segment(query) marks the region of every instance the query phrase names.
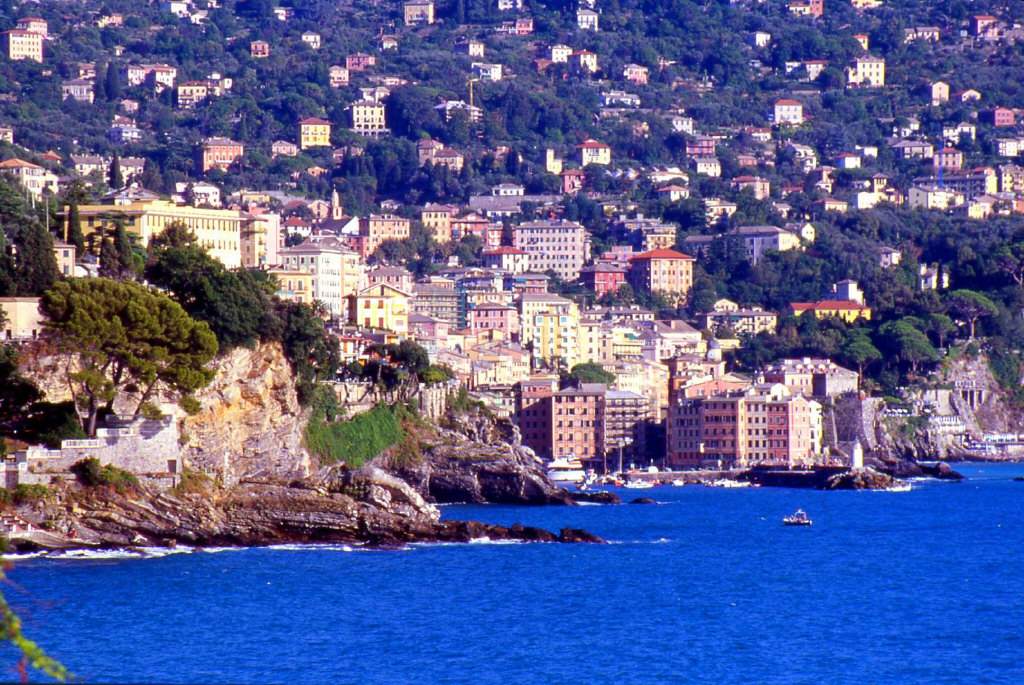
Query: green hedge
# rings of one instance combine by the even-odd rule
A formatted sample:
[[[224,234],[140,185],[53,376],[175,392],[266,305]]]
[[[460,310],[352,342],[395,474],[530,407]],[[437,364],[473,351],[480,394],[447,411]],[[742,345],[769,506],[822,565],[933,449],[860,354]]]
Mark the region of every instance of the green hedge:
[[[400,441],[403,435],[397,411],[385,405],[379,405],[370,411],[360,414],[349,420],[338,422],[329,422],[319,415],[315,415],[307,424],[305,435],[307,447],[318,456],[323,464],[343,462],[353,468],[360,466]]]

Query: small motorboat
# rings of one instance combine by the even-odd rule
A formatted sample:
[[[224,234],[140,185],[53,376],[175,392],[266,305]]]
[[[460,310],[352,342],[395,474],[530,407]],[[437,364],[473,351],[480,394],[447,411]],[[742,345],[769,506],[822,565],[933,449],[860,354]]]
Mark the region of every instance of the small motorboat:
[[[648,489],[653,487],[653,484],[651,482],[642,480],[632,480],[625,483],[623,487],[630,489]]]
[[[785,526],[811,526],[813,522],[802,509],[799,509],[791,515],[784,517],[783,522]]]

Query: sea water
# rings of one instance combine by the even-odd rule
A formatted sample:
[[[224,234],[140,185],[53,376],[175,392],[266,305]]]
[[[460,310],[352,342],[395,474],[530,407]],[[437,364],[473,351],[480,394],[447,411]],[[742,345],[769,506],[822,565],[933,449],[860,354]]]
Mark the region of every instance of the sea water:
[[[87,682],[232,683],[779,683],[1023,683],[1024,679],[1024,482],[1014,482],[1024,465],[963,466],[968,482],[919,482],[907,493],[665,487],[619,494],[655,498],[658,505],[559,507],[448,506],[444,517],[587,529],[608,539],[609,545],[512,544],[418,545],[388,552],[345,545],[286,545],[262,549],[94,554],[16,559],[4,592],[24,620],[25,632]],[[783,527],[780,519],[800,506],[815,520],[811,528]],[[0,650],[0,669],[17,661],[10,648]]]

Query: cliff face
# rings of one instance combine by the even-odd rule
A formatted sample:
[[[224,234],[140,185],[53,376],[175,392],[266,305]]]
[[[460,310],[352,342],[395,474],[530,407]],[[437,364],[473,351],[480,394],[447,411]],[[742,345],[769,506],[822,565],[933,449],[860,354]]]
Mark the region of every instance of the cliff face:
[[[1010,406],[1001,387],[992,375],[985,356],[973,358],[963,356],[945,364],[932,381],[931,388],[913,390],[908,397],[912,415],[883,415],[884,401],[880,398],[846,398],[839,400],[833,410],[837,437],[840,442],[859,440],[869,461],[901,475],[917,475],[907,462],[953,459],[961,458],[964,453],[959,437],[965,433],[974,438],[980,438],[984,433],[1013,431],[1023,422],[1019,412]]]
[[[217,374],[212,383],[196,395],[202,406],[200,413],[182,418],[183,456],[188,466],[220,478],[228,485],[246,479],[301,478],[309,475],[312,469],[311,457],[303,445],[303,432],[308,415],[298,402],[291,370],[280,344],[260,345],[252,349],[238,348],[217,359],[214,364]]]
[[[421,441],[422,457],[413,463],[397,460],[386,454],[379,461],[430,500],[441,503],[572,504],[574,500],[566,491],[554,485],[547,476],[544,466],[530,450],[520,445],[517,428],[508,421],[495,420],[483,414],[472,412],[449,416],[446,420],[447,428],[438,429]]]

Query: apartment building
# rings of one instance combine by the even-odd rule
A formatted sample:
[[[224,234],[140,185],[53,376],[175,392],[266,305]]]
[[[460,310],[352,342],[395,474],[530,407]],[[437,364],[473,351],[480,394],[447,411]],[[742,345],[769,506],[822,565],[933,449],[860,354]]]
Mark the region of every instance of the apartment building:
[[[350,297],[350,320],[355,324],[369,328],[390,331],[400,336],[409,335],[409,321],[411,294],[386,284],[378,284],[361,289],[357,294]]]
[[[381,243],[387,240],[406,240],[410,237],[411,223],[409,219],[391,214],[371,214],[370,217],[359,219],[359,253],[365,259],[374,253]]]
[[[371,100],[362,100],[352,103],[349,108],[351,120],[351,130],[358,134],[371,137],[377,137],[388,134],[385,115],[385,107],[382,103]]]
[[[697,398],[677,397],[670,403],[666,429],[667,463],[671,468],[714,468],[737,469],[765,466],[780,468],[795,468],[813,465],[821,453],[822,422],[821,405],[800,395],[794,395],[782,384],[762,384],[744,389]]]
[[[119,220],[129,233],[138,236],[141,245],[146,247],[152,237],[161,234],[170,223],[180,222],[195,235],[198,245],[228,268],[237,268],[241,266],[241,231],[244,215],[236,210],[200,208],[178,204],[162,199],[133,199],[125,201],[115,199],[113,204],[79,205],[80,224],[83,234],[88,235],[99,230],[112,231]]]
[[[633,288],[647,292],[661,294],[682,299],[688,295],[693,283],[693,271],[694,257],[669,249],[660,249],[642,253],[631,258],[629,262],[628,280]]]
[[[847,81],[849,85],[865,87],[883,87],[885,83],[885,59],[867,55],[855,58],[853,65],[847,68]]]
[[[578,333],[580,316],[578,306],[572,301],[554,294],[544,293],[523,293],[519,299],[520,324],[521,330],[520,338],[523,345],[532,347],[534,359],[541,364],[560,365],[570,369],[578,360]]]
[[[28,60],[43,63],[43,35],[35,32],[17,29],[13,29],[4,32],[4,49],[9,60],[14,61]]]
[[[829,359],[811,358],[805,357],[798,359],[784,359],[776,361],[764,367],[761,372],[765,383],[782,384],[794,395],[800,394],[808,398],[827,398],[859,391],[859,376],[856,372],[838,365]]]
[[[589,234],[583,226],[576,222],[564,220],[545,220],[523,223],[513,228],[513,246],[528,253],[531,270],[539,272],[554,271],[563,281],[577,280],[584,265],[591,258],[591,243]]]
[[[55,195],[58,191],[58,177],[47,169],[41,166],[16,158],[0,161],[0,174],[13,178],[28,192],[37,199],[41,198],[45,190]]]

